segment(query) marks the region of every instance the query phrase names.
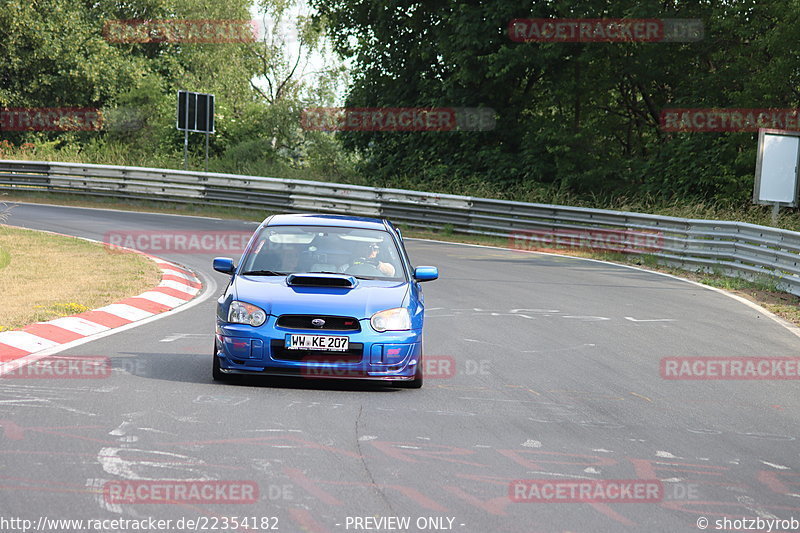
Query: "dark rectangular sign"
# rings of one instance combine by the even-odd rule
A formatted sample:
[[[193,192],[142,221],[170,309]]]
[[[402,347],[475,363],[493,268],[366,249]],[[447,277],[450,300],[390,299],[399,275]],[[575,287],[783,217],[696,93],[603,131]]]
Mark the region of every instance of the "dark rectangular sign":
[[[214,95],[184,91],[178,91],[177,119],[176,126],[178,130],[184,131],[206,133],[214,133]]]

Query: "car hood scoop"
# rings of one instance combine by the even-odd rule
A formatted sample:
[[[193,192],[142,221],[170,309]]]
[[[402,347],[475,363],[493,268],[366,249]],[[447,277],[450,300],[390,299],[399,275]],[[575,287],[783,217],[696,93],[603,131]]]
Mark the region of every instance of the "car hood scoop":
[[[291,287],[321,287],[344,288],[346,289],[353,288],[357,285],[357,280],[352,276],[341,274],[313,273],[295,273],[287,276],[286,281],[287,285]]]

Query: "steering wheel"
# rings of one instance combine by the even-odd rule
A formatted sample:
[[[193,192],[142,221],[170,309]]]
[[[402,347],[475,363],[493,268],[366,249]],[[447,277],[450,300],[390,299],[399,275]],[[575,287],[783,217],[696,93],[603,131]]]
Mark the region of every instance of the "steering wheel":
[[[374,276],[382,276],[386,275],[378,268],[377,264],[369,263],[360,263],[349,266],[344,273],[353,275]]]

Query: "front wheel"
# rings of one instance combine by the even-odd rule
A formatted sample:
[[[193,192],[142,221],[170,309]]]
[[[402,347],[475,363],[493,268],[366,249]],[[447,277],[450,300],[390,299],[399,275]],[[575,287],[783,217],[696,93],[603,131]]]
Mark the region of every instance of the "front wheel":
[[[402,388],[414,389],[418,389],[422,388],[424,379],[423,372],[423,368],[422,359],[420,356],[414,378],[413,380],[409,381],[403,381],[397,382],[398,386]]]
[[[212,379],[215,381],[226,381],[229,377],[228,375],[223,373],[221,370],[218,354],[218,347],[215,341],[214,348],[212,370]]]

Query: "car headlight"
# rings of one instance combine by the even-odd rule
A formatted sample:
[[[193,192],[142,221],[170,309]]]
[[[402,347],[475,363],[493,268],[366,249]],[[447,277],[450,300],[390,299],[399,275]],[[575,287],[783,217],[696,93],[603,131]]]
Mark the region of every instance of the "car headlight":
[[[379,332],[389,331],[410,330],[411,326],[410,316],[406,308],[395,308],[391,309],[385,310],[376,313],[371,317],[370,322],[373,329]]]
[[[254,305],[238,301],[232,301],[229,308],[228,315],[228,322],[234,323],[247,324],[253,326],[261,326],[266,321],[267,315],[264,310]]]

